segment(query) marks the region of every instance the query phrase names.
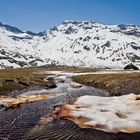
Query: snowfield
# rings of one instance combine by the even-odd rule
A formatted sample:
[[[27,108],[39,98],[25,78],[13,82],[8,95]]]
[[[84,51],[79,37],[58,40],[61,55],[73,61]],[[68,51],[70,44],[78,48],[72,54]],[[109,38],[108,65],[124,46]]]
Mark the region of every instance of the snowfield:
[[[84,22],[72,21],[65,21],[57,27],[54,27],[46,31],[38,33],[38,34],[27,31],[28,32],[24,32],[15,27],[14,27],[0,23],[0,68],[12,67],[16,68],[17,67],[24,67],[45,65],[49,64],[73,66],[84,67],[109,68],[122,69],[126,64],[133,63],[139,67],[140,67],[140,26],[130,25],[106,25],[94,22],[82,21]]]

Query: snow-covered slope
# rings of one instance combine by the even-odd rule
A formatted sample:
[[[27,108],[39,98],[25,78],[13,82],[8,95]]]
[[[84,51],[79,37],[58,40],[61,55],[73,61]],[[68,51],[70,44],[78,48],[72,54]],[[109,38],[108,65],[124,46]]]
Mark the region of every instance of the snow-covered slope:
[[[1,22],[0,24],[0,66],[1,68],[10,67],[24,67],[28,66],[41,65],[43,61],[44,60],[41,60],[38,54],[38,48],[41,44],[42,40],[41,33],[40,34],[36,34],[31,32],[24,32],[15,27],[14,27],[7,25],[3,25]]]
[[[130,25],[105,25],[94,22],[89,22],[85,21],[81,22],[73,21],[66,21],[57,27],[52,28],[47,31],[41,32],[37,34],[30,32],[24,32],[14,27],[6,25],[0,24],[0,63],[1,67],[10,66],[18,67],[22,66],[26,66],[41,65],[50,64],[74,66],[93,67],[101,67],[118,68],[122,68],[129,63],[133,63],[140,67],[140,26]],[[20,61],[24,64],[19,65]],[[19,62],[13,62],[13,59]],[[5,55],[7,57],[4,59]]]

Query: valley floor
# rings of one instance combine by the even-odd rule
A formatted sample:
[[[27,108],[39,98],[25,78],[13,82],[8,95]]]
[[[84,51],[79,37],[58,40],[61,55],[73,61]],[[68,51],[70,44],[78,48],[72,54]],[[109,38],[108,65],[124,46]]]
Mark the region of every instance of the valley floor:
[[[58,71],[75,72],[79,73],[82,72],[93,72],[97,71],[95,69],[87,68],[75,68],[71,67],[67,68],[63,67],[55,67],[41,68],[37,67],[39,68],[28,68],[14,69],[10,69],[0,70],[0,96],[3,95],[10,95],[11,91],[12,92],[18,91],[17,92],[24,90],[27,90],[31,88],[47,88],[54,85],[55,87],[53,79],[49,79],[49,83],[47,83],[43,80],[49,75],[43,72],[46,71]]]
[[[28,90],[31,88],[47,88],[53,86],[55,86],[54,83],[53,79],[49,79],[49,83],[47,83],[43,80],[48,77],[48,74],[43,72],[48,71],[61,71],[77,73],[86,73],[95,72],[95,74],[78,75],[73,77],[74,81],[87,86],[92,86],[101,89],[107,90],[110,94],[111,96],[113,95],[117,96],[122,95],[133,93],[135,94],[139,94],[140,92],[140,72],[138,71],[118,71],[117,73],[106,71],[108,73],[105,73],[101,70],[94,69],[90,68],[83,68],[67,67],[69,68],[63,67],[49,67],[47,68],[34,68],[14,69],[0,70],[0,95],[10,95],[11,92],[15,93],[15,91],[19,92],[23,90]]]
[[[86,75],[81,75],[73,77],[73,80],[77,82],[88,86],[92,86],[98,88],[103,89],[109,92],[111,96],[117,96],[124,95],[132,93],[136,94],[140,94],[140,72],[138,71],[119,71],[116,73],[102,73],[102,72],[98,74],[98,73]]]
[[[35,139],[72,140],[81,140],[87,131],[86,138],[90,140],[99,140],[103,140],[104,138],[110,140],[118,139],[125,140],[129,139],[130,140],[139,140],[140,133],[128,134],[123,133],[113,134],[109,133],[105,133],[101,131],[86,129],[81,129],[75,124],[67,120],[60,119],[52,120],[52,122],[48,123],[54,116],[48,116],[54,111],[54,107],[65,105],[67,103],[73,102],[77,98],[85,95],[106,97],[107,96],[127,94],[133,93],[138,94],[140,93],[140,71],[118,71],[104,70],[77,68],[52,67],[50,68],[32,68],[8,70],[0,70],[0,95],[8,95],[6,96],[1,96],[1,100],[0,127],[0,138],[7,139],[20,139],[24,137],[27,137],[23,139]],[[31,88],[36,88],[35,90],[29,89]],[[13,98],[9,98],[10,95]],[[19,104],[21,106],[16,106]],[[59,128],[61,130],[59,133]],[[99,90],[104,89],[106,90]]]

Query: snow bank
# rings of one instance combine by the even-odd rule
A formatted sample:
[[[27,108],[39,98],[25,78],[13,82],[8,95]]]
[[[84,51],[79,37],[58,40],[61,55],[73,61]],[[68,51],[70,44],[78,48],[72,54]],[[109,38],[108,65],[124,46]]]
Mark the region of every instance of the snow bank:
[[[104,131],[107,132],[111,132],[116,133],[121,132],[132,133],[140,131],[140,95],[129,94],[131,95],[127,95],[116,97],[109,97],[89,96],[83,96],[78,98],[75,102],[71,104],[67,104],[59,108],[56,108],[58,117],[60,118],[64,118],[70,120],[79,125],[79,127],[84,128],[91,128]]]
[[[0,106],[3,107],[14,107],[12,108],[19,106],[17,105],[28,103],[37,101],[45,99],[52,98],[59,95],[55,94],[53,95],[32,95],[28,96],[24,95],[23,96],[11,97],[1,96],[0,99]]]

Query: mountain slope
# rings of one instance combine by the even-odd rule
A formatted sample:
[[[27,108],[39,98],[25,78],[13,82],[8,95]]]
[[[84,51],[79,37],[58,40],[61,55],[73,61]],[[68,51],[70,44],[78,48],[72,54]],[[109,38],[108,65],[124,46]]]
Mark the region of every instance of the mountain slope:
[[[10,67],[21,67],[38,65],[38,64],[43,62],[43,60],[40,60],[38,53],[37,47],[39,46],[42,39],[41,38],[40,34],[35,34],[31,32],[24,32],[15,27],[14,27],[0,23],[0,66],[1,68]]]
[[[37,34],[30,32],[24,32],[14,27],[8,26],[13,29],[7,28],[7,25],[0,24],[0,63],[1,67],[9,66],[20,67],[50,64],[63,65],[73,66],[94,67],[122,68],[129,63],[133,63],[140,67],[140,27],[133,25],[104,25],[99,23],[83,21],[84,22],[70,21],[66,21],[57,27],[54,27],[47,31]],[[10,60],[9,57],[14,58],[14,62]],[[2,59],[6,56],[8,58]],[[20,62],[24,63],[19,65]]]

